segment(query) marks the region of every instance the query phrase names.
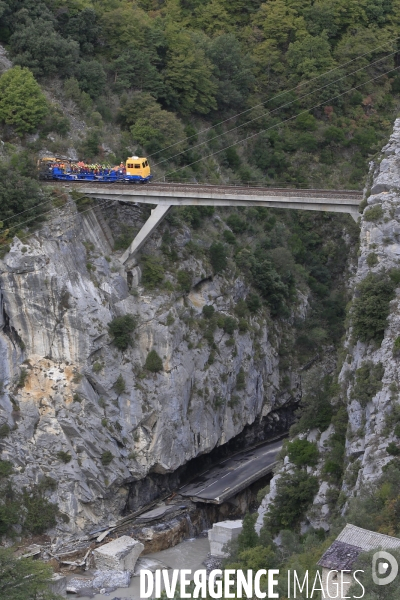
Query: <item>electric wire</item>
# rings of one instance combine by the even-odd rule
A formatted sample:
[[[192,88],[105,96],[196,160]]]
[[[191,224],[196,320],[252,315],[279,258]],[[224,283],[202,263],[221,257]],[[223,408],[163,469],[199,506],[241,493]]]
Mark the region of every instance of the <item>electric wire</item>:
[[[177,145],[182,142],[214,128],[255,109],[286,94],[321,78],[362,58],[368,54],[373,53],[386,45],[386,43],[372,49],[365,53],[358,56],[353,59],[334,68],[308,81],[301,82],[296,86],[288,90],[282,91],[277,95],[261,103],[234,115],[231,117],[199,132],[192,136],[186,137],[185,140],[179,140],[173,144],[147,156],[151,157]],[[216,139],[248,124],[267,114],[271,114],[309,95],[336,83],[341,80],[386,59],[397,52],[392,52],[384,57],[357,70],[331,82],[290,102],[265,113],[241,125],[216,136],[208,141],[212,141]],[[2,219],[3,223],[20,215],[35,209],[39,206],[48,202],[48,199],[36,205],[12,216]],[[183,151],[154,165],[154,167],[185,152]],[[191,150],[206,143],[202,142],[201,144],[192,147]],[[394,42],[400,39],[400,35],[392,41]],[[389,71],[385,74],[397,69],[394,68]]]
[[[371,54],[382,48],[388,44],[394,43],[400,39],[400,35],[392,40],[374,48],[360,55],[325,72],[307,81],[303,81],[288,90],[284,90],[275,96],[264,101],[232,116],[198,132],[184,139],[179,140],[173,144],[151,154],[147,157],[152,157],[181,143],[226,123],[268,103],[305,85],[307,85],[323,77],[328,75],[337,70],[343,68],[352,63],[364,57],[369,54]]]
[[[236,146],[272,129],[276,128],[296,118],[301,114],[305,114],[321,105],[336,99],[380,78],[395,70],[400,69],[400,65],[388,71],[368,80],[341,93],[304,110],[297,114],[269,127],[259,131],[227,146],[219,150],[199,159],[165,174],[163,177],[176,173],[191,166],[221,153],[229,148]],[[161,181],[161,179],[157,179],[156,181]]]
[[[291,105],[292,104],[335,84],[342,80],[355,74],[365,69],[367,67],[362,67],[346,75],[307,93],[297,98],[270,111],[265,112],[242,124],[234,127],[222,133],[217,135],[209,140],[206,140],[190,148],[191,151],[202,146],[221,137],[246,126],[253,122],[266,116],[270,116],[276,112]],[[185,153],[188,150],[184,150],[170,157],[166,158],[155,164],[154,167],[158,166],[165,162],[173,159]],[[368,65],[368,67],[371,67],[391,56],[397,53],[396,51]]]

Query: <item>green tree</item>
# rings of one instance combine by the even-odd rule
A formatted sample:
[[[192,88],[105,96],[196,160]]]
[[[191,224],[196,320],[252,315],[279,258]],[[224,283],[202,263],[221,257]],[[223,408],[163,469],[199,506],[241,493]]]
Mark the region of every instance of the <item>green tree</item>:
[[[5,229],[12,227],[11,234],[15,234],[15,228],[18,224],[23,223],[27,226],[33,225],[40,217],[43,221],[42,213],[46,210],[47,205],[45,199],[41,193],[40,188],[37,181],[20,173],[19,168],[16,168],[6,163],[0,163],[0,221]]]
[[[240,44],[236,37],[232,34],[225,34],[213,39],[206,51],[208,57],[214,66],[214,74],[213,76],[217,90],[216,97],[219,108],[234,107],[238,107],[242,105],[255,85],[255,79],[252,71],[253,65],[250,57],[242,53]],[[232,156],[232,152],[231,154],[227,149],[227,156]]]
[[[179,25],[170,23],[166,30],[166,36],[168,47],[164,77],[166,89],[165,94],[165,102],[172,108],[184,114],[194,112],[206,114],[217,107],[215,97],[217,90],[216,85],[211,79],[212,66],[203,49],[197,41],[196,36],[182,29]]]
[[[277,482],[277,493],[272,504],[270,506],[265,521],[266,526],[273,534],[277,534],[282,529],[294,529],[298,527],[305,512],[311,504],[319,486],[318,479],[314,476],[309,475],[303,470],[298,470],[293,473],[283,473]]]
[[[33,19],[30,10],[24,8],[14,15],[18,26],[10,39],[11,50],[15,63],[23,67],[28,67],[36,77],[49,77],[56,76],[67,77],[73,75],[79,59],[79,44],[71,39],[65,39],[55,31],[52,18],[39,18]]]
[[[209,251],[210,255],[210,261],[215,274],[219,273],[227,267],[227,258],[225,246],[219,242],[213,242],[211,246]]]
[[[120,350],[126,350],[131,345],[133,345],[132,334],[137,325],[137,321],[136,317],[130,314],[116,317],[108,324],[109,333],[111,334],[113,344]]]
[[[118,56],[112,63],[111,68],[113,75],[113,88],[118,92],[128,89],[133,89],[142,92],[148,92],[156,98],[160,97],[164,90],[164,86],[162,78],[156,67],[151,61],[152,57],[145,49],[133,48]]]
[[[157,352],[153,348],[148,354],[145,363],[145,369],[146,369],[154,373],[158,372],[163,370],[163,365],[161,357],[159,356]]]
[[[316,444],[308,441],[305,439],[297,439],[288,443],[287,449],[289,460],[298,467],[303,466],[309,465],[311,466],[316,464],[318,460],[319,453]]]
[[[0,120],[6,124],[14,126],[16,131],[20,134],[29,133],[35,130],[45,117],[48,111],[47,101],[38,84],[35,80],[32,74],[27,68],[23,68],[16,66],[4,73],[0,78]]]
[[[135,141],[144,147],[148,153],[154,153],[173,144],[173,147],[163,152],[163,157],[176,154],[186,148],[184,128],[180,120],[171,112],[164,110],[149,93],[135,93],[131,98],[121,109],[119,113],[119,121],[125,126],[129,128]]]
[[[92,60],[88,61],[81,61],[78,66],[77,73],[80,89],[89,94],[90,97],[94,99],[101,95],[105,86],[106,80],[106,74],[101,64],[96,60]]]
[[[257,519],[257,513],[253,514],[247,513],[243,519],[243,523],[242,530],[238,537],[238,551],[240,552],[249,548],[253,548],[259,545],[259,537],[255,530],[255,523]]]
[[[11,550],[2,548],[0,550],[0,594],[2,598],[9,600],[37,600],[40,598],[43,600],[60,600],[62,599],[49,591],[49,582],[52,576],[53,572],[52,568],[42,562],[28,558],[18,559]]]
[[[306,35],[300,39],[290,44],[286,55],[286,59],[291,70],[296,73],[298,77],[310,79],[331,68],[334,64],[327,36],[324,32],[321,36]]]
[[[394,296],[394,291],[395,287],[393,283],[387,276],[380,274],[369,273],[357,287],[358,295],[354,300],[352,309],[353,325],[354,334],[362,341],[366,342],[372,340],[380,342],[383,338],[390,307],[389,305]]]
[[[147,288],[152,289],[160,285],[164,279],[164,268],[160,264],[157,258],[152,256],[143,256],[142,277],[142,282]]]

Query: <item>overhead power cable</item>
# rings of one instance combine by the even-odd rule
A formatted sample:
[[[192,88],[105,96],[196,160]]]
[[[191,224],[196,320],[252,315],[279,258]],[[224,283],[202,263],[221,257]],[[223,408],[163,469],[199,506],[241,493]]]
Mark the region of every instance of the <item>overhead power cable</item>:
[[[250,108],[245,110],[200,131],[190,136],[180,140],[158,151],[147,156],[151,157],[163,152],[181,143],[226,123],[243,115],[255,109],[260,107],[269,102],[271,102],[287,94],[330,74],[336,70],[341,69],[354,62],[366,56],[375,52],[388,45],[400,40],[400,35],[392,40],[374,48],[364,53],[321,74],[309,80],[301,82],[288,90],[285,90],[274,96]]]
[[[376,47],[358,56],[353,59],[319,75],[307,81],[301,82],[296,86],[288,90],[283,91],[271,98],[263,102],[237,114],[231,117],[182,140],[179,140],[173,144],[147,156],[150,157],[160,153],[200,134],[208,131],[216,127],[245,114],[261,106],[276,99],[313,82],[360,59],[369,54],[373,53],[387,45],[387,43]],[[381,61],[397,52],[393,52],[383,58],[378,60],[363,67],[328,84],[301,97],[301,99],[334,83],[359,71],[368,68],[374,64]],[[26,209],[12,216],[2,219],[3,223],[20,215],[35,209],[48,201],[39,202],[35,207]],[[224,133],[214,137],[211,141],[228,133],[246,125],[263,116],[268,113],[266,113],[240,126],[231,129]],[[294,102],[300,100],[298,99],[276,108],[269,114],[287,106]],[[164,159],[153,166],[156,166],[183,153],[181,152],[168,159]],[[400,35],[391,42],[394,42],[400,39]],[[192,149],[202,145],[203,143],[191,148]]]
[[[305,94],[286,103],[270,111],[265,112],[242,124],[232,128],[222,133],[217,135],[209,140],[204,141],[190,148],[190,150],[193,150],[208,143],[209,141],[213,141],[232,132],[247,126],[251,123],[266,116],[271,116],[276,112],[315,93],[333,85],[344,79],[353,75],[367,68],[371,67],[393,55],[396,54],[397,51],[387,55],[384,57],[364,67],[362,67],[354,71],[328,83]],[[185,153],[186,149],[168,158],[166,158],[155,164],[154,167],[158,166],[165,162],[173,159]]]
[[[341,93],[304,110],[297,114],[269,127],[259,131],[219,150],[197,160],[189,164],[176,169],[165,174],[164,177],[171,175],[200,162],[208,159],[225,151],[229,148],[236,146],[244,142],[254,138],[261,134],[278,127],[285,123],[297,118],[299,115],[308,113],[309,111],[338,98],[368,84],[375,80],[385,76],[389,73],[394,71],[400,69],[400,65],[388,71],[368,80]],[[159,179],[155,181],[162,181]]]

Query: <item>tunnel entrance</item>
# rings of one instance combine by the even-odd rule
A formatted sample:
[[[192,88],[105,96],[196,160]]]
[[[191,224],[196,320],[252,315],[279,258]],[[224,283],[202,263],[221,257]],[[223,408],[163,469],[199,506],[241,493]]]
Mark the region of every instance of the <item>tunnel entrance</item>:
[[[176,493],[183,486],[189,483],[194,476],[202,472],[224,459],[230,457],[240,451],[248,449],[257,445],[285,435],[294,421],[294,411],[297,404],[292,402],[245,427],[242,432],[225,444],[214,448],[211,452],[197,456],[180,467],[173,473],[162,474],[150,472],[145,478],[128,484],[129,492],[123,515],[125,516],[157,500],[165,500],[171,495]]]

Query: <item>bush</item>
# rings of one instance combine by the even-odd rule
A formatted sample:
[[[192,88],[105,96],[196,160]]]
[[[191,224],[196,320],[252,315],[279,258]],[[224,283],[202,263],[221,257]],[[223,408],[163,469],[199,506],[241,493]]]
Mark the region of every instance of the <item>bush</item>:
[[[5,478],[12,473],[13,469],[13,468],[12,464],[8,461],[0,460],[0,478]]]
[[[43,221],[42,213],[47,209],[47,205],[44,199],[37,181],[20,172],[18,167],[4,163],[0,163],[0,221],[7,221],[6,228],[27,222],[26,226],[32,225],[40,219]],[[18,161],[21,157],[20,154],[16,155]],[[0,238],[3,232],[0,226]]]
[[[312,503],[314,497],[318,490],[319,484],[318,479],[314,476],[309,476],[305,470],[297,470],[293,473],[283,473],[277,482],[277,492],[273,502],[270,506],[265,519],[266,528],[273,534],[278,534],[281,529],[297,529],[305,512]]]
[[[354,334],[362,341],[367,342],[371,340],[380,341],[383,339],[387,318],[389,314],[389,303],[394,297],[395,284],[385,275],[369,273],[359,285],[357,289],[358,296],[354,299],[352,313]]]
[[[29,133],[35,130],[43,120],[48,111],[47,101],[33,75],[27,68],[23,68],[16,66],[4,73],[0,78],[0,120],[6,124],[14,126],[17,133],[22,134]]]
[[[143,257],[142,276],[142,284],[149,289],[153,289],[160,285],[164,279],[164,269],[160,263],[158,258],[152,256]]]
[[[54,527],[56,523],[56,517],[59,511],[57,505],[49,502],[43,495],[43,491],[38,486],[29,494],[26,490],[23,494],[23,502],[27,511],[24,523],[24,528],[33,534],[41,534],[50,528]]]
[[[38,560],[31,558],[20,558],[15,555],[13,549],[0,548],[0,555],[1,586],[3,598],[9,600],[31,600],[39,598],[46,600],[56,600],[61,597],[49,591],[49,582],[53,574],[53,570],[50,565]]]
[[[210,319],[214,314],[215,310],[213,306],[211,305],[205,305],[202,310],[203,316],[208,319]]]
[[[157,353],[154,349],[149,352],[149,353],[146,359],[145,364],[145,369],[146,369],[151,372],[155,373],[163,370],[163,365],[161,357]]]
[[[11,430],[8,424],[6,423],[5,423],[0,426],[0,439],[8,436]]]
[[[376,222],[383,218],[384,212],[381,205],[377,204],[365,210],[363,215],[364,219],[365,220],[371,222]]]
[[[345,135],[343,130],[337,127],[332,125],[333,126],[329,126],[324,132],[324,135],[325,139],[328,143],[339,144],[343,143],[345,140]]]
[[[240,216],[236,213],[232,213],[228,218],[226,222],[233,232],[237,234],[244,233],[242,232],[246,231],[247,227],[246,221],[240,218]]]
[[[236,305],[234,309],[235,314],[240,318],[245,318],[248,313],[248,307],[245,301],[243,300],[239,300]]]
[[[384,368],[382,363],[374,364],[370,361],[365,361],[359,369],[356,370],[355,377],[355,383],[351,395],[351,399],[358,400],[361,406],[365,407],[382,388],[382,379],[384,372]]]
[[[397,443],[393,442],[390,442],[386,448],[387,453],[393,455],[393,456],[397,456],[400,455],[400,447],[395,444]]]
[[[225,159],[229,167],[230,168],[234,171],[235,171],[240,167],[241,163],[240,157],[239,156],[235,148],[231,147],[232,148],[227,148],[225,152]]]
[[[133,345],[132,337],[131,334],[135,329],[137,325],[137,321],[135,317],[131,314],[127,314],[119,317],[115,317],[108,325],[109,331],[113,338],[112,343],[120,350],[125,350],[131,345]]]
[[[290,287],[281,278],[268,259],[264,259],[254,264],[251,269],[251,273],[253,281],[253,285],[258,288],[263,297],[267,302],[273,316],[287,316],[288,309],[286,305],[286,301],[290,295]],[[292,281],[292,276],[289,277]]]
[[[303,133],[298,136],[297,141],[297,147],[305,151],[311,153],[316,151],[318,147],[318,143],[316,139],[313,134],[307,133]]]
[[[317,121],[315,117],[309,113],[304,112],[304,113],[298,115],[295,120],[296,127],[304,131],[314,131],[317,127]]]
[[[181,291],[185,293],[189,293],[191,288],[192,282],[192,274],[190,271],[184,270],[179,270],[177,274],[178,285],[179,285]]]
[[[376,253],[371,252],[367,257],[366,261],[368,266],[371,268],[378,264],[378,258],[376,254]]]
[[[237,390],[241,390],[245,389],[245,385],[246,381],[245,377],[245,373],[243,368],[240,368],[236,378],[236,388]]]
[[[293,427],[291,431],[292,435],[305,432],[312,428],[319,428],[322,432],[329,426],[333,413],[332,405],[329,400],[332,395],[332,379],[328,376],[322,377],[318,374],[314,373],[310,379],[308,387],[308,392],[302,396],[300,407],[295,413],[299,420]]]
[[[400,352],[400,336],[397,336],[395,340],[393,346],[393,352],[397,354],[398,353]]]
[[[246,303],[248,308],[251,313],[256,313],[261,307],[261,300],[259,296],[256,294],[252,293],[248,295],[246,299]]]
[[[237,327],[237,323],[235,319],[233,317],[227,316],[226,316],[219,325],[220,326],[221,325],[224,332],[230,335],[232,335]]]
[[[72,458],[70,454],[68,452],[60,451],[58,453],[57,451],[57,456],[62,462],[66,464],[70,462]]]
[[[246,319],[240,319],[239,322],[238,326],[239,330],[240,333],[243,334],[248,331],[249,327],[249,325]]]
[[[224,270],[227,266],[227,257],[225,248],[223,244],[218,242],[214,242],[211,246],[209,251],[210,255],[210,261],[213,268],[214,273],[216,274]]]
[[[319,454],[318,449],[315,443],[310,442],[305,439],[297,439],[287,445],[287,449],[290,462],[294,464],[299,467],[307,465],[313,466],[317,463]]]
[[[120,395],[125,392],[126,388],[126,384],[124,379],[121,374],[120,374],[116,381],[114,385],[114,388],[117,394]]]
[[[236,238],[232,231],[228,230],[224,230],[223,235],[225,241],[230,244],[235,244],[236,242]]]
[[[101,462],[103,466],[107,466],[113,461],[114,457],[110,450],[106,450],[108,451],[103,452],[101,456]]]

